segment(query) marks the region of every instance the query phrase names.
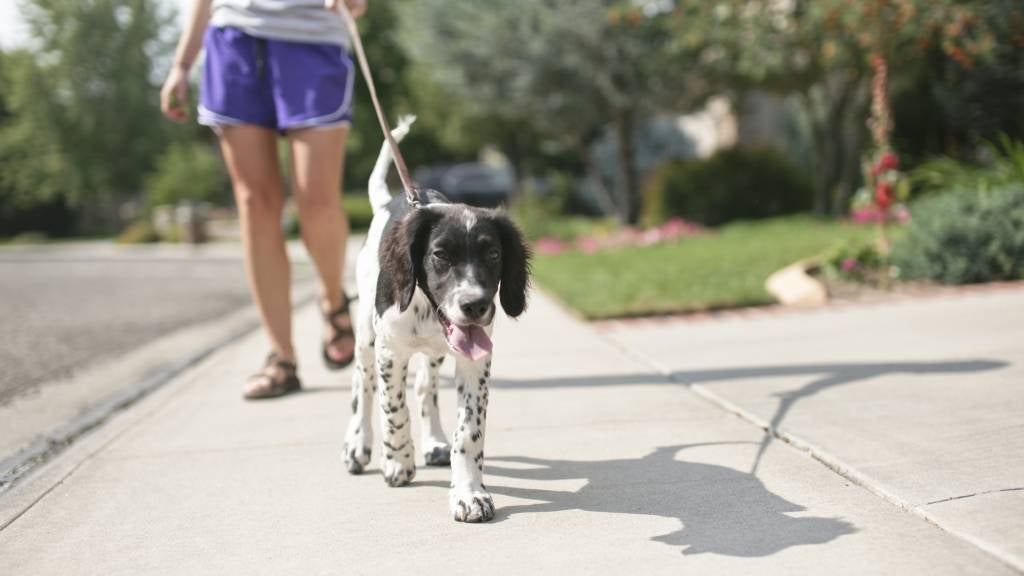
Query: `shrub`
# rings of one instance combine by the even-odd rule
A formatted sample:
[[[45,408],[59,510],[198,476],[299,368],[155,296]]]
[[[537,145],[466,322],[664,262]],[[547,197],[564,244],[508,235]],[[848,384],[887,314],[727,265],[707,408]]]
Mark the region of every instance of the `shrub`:
[[[130,225],[117,237],[116,242],[120,244],[131,244],[152,243],[159,242],[161,238],[157,231],[147,219],[143,219],[136,222]]]
[[[618,228],[618,224],[612,219],[564,215],[561,211],[560,199],[552,196],[539,196],[534,194],[522,193],[515,198],[509,206],[509,213],[529,241],[536,241],[542,238],[554,239],[563,242],[570,242],[579,237],[594,234],[610,234]]]
[[[365,194],[354,194],[347,191],[343,199],[343,205],[350,222],[351,229],[355,231],[364,231],[368,229],[372,220],[373,216],[372,208],[368,198]]]
[[[163,205],[176,205],[182,201],[210,202],[216,205],[226,205],[231,201],[225,171],[219,158],[209,146],[201,143],[176,143],[170,145],[158,161],[156,170],[147,178],[147,207]]]
[[[884,273],[885,259],[873,243],[861,241],[859,242],[845,242],[838,245],[828,252],[822,259],[822,271],[826,277],[864,283],[875,281],[879,273]]]
[[[959,284],[1018,279],[1024,270],[1024,185],[1011,185],[986,190],[962,189],[925,197],[911,206],[911,222],[904,236],[893,246],[892,261],[900,270],[901,277],[930,279],[949,284]]]
[[[919,193],[938,192],[955,188],[984,190],[1009,185],[1024,185],[1024,142],[1014,141],[1003,135],[997,142],[986,144],[982,149],[987,161],[982,166],[958,161],[948,157],[940,157],[932,159],[920,165],[911,172],[910,179],[914,189]]]
[[[368,198],[364,193],[347,191],[342,199],[342,204],[349,221],[351,232],[364,232],[368,230],[373,217],[373,212]],[[283,216],[283,230],[288,238],[301,238],[301,220],[294,203],[286,204],[286,210]]]
[[[717,153],[707,160],[671,161],[654,170],[645,185],[642,221],[647,225],[657,225],[672,217],[678,217],[708,225],[717,225],[734,220],[763,218],[806,211],[812,207],[813,190],[808,179],[780,154],[770,149],[748,149],[734,148]]]

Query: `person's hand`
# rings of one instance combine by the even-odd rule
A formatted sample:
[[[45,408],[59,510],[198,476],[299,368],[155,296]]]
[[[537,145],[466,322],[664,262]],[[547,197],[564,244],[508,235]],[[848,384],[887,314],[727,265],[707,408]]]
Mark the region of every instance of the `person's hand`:
[[[179,65],[173,65],[161,90],[161,111],[165,117],[175,122],[184,122],[188,116],[187,110],[189,89],[187,68]]]
[[[367,8],[367,4],[366,0],[344,0],[344,4],[348,9],[353,18],[358,18],[366,12]],[[338,11],[343,0],[325,0],[325,4],[328,9]]]

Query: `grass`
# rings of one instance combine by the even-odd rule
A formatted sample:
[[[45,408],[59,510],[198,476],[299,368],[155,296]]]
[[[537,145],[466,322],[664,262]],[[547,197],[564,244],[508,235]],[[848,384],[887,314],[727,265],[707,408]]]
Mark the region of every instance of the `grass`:
[[[873,238],[874,227],[815,220],[809,217],[789,217],[727,225],[712,234],[654,246],[626,248],[589,254],[574,251],[555,255],[536,255],[534,262],[535,279],[544,288],[589,319],[685,312],[766,304],[774,301],[764,288],[765,279],[773,272],[798,260],[817,255],[842,242],[866,242]]]

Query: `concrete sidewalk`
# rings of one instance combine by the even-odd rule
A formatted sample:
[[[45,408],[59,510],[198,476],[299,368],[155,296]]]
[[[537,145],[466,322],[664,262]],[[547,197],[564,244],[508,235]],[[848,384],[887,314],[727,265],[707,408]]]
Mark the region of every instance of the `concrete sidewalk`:
[[[538,293],[521,322],[501,321],[496,331],[496,355],[488,425],[486,481],[498,508],[496,520],[486,525],[461,525],[449,519],[446,501],[448,470],[420,468],[412,487],[389,489],[379,475],[376,457],[364,476],[348,476],[341,462],[342,436],[349,413],[348,372],[328,374],[317,358],[318,319],[314,307],[304,307],[296,319],[306,393],[275,401],[246,404],[238,398],[242,382],[266,352],[262,336],[256,333],[222,350],[81,441],[0,499],[0,574],[336,574],[398,572],[521,574],[525,573],[738,574],[1002,574],[1016,572],[994,556],[859,487],[783,441],[764,444],[762,430],[660,372],[657,367],[559,310]],[[678,357],[725,368],[757,365],[741,347],[713,361],[707,349],[691,350],[689,340],[675,347]],[[450,433],[455,401],[449,380],[441,393],[442,414]]]
[[[882,496],[993,553],[1019,569],[1024,569],[1024,336],[1024,284],[966,289],[962,292],[913,300],[705,323],[681,322],[612,322],[608,335],[677,381],[692,386],[695,391],[769,429]]]

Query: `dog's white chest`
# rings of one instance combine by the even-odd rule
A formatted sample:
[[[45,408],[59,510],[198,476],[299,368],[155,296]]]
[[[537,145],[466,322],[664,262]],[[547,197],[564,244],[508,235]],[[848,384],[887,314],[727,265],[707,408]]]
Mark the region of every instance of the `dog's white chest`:
[[[404,312],[398,313],[397,308],[390,309],[378,320],[381,324],[377,329],[378,333],[386,334],[389,343],[393,346],[398,346],[413,352],[423,352],[433,357],[447,353],[449,349],[444,333],[444,329],[440,323],[429,301],[418,288],[410,305]]]

